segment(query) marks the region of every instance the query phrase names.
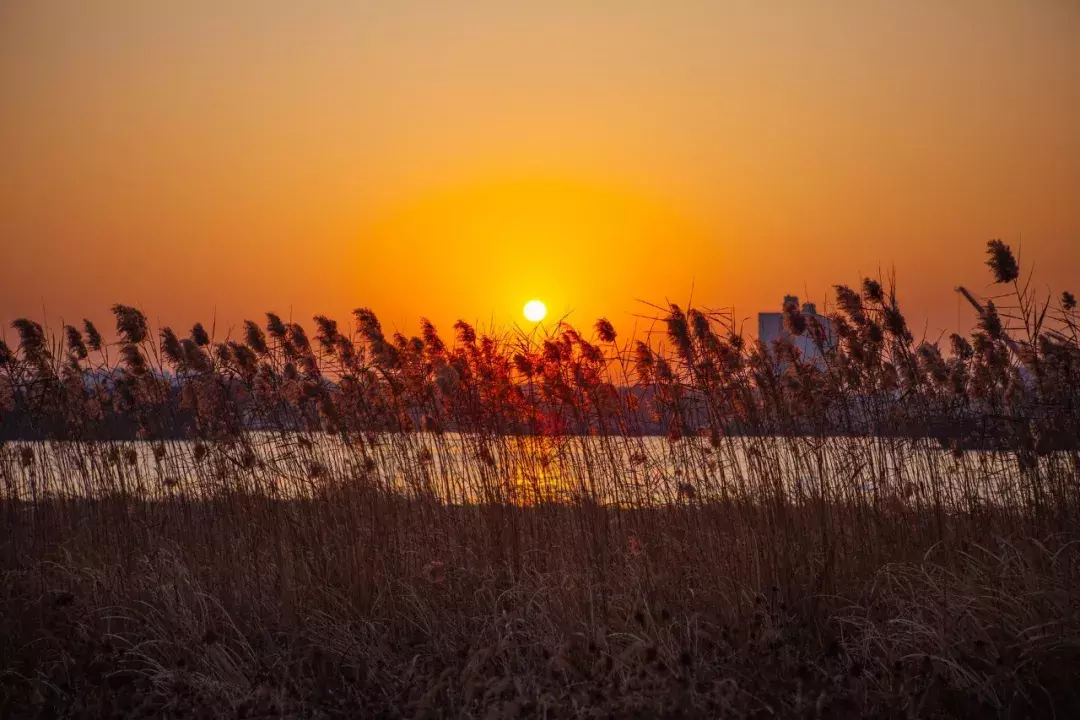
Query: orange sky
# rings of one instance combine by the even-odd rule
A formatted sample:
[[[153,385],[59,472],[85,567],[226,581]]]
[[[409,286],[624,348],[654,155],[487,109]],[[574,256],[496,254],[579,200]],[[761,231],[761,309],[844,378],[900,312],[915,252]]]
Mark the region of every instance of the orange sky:
[[[895,266],[912,326],[932,332],[967,321],[951,288],[959,282],[987,291],[981,247],[992,236],[1023,244],[1023,259],[1051,289],[1080,289],[1080,4],[1072,0],[669,2],[646,0],[438,2],[278,1],[4,0],[0,10],[0,322],[20,316],[106,319],[111,302],[141,305],[154,320],[182,327],[217,314],[220,329],[271,309],[307,321],[316,311],[343,317],[354,306],[371,306],[389,327],[413,332],[424,314],[448,333],[455,317],[504,324],[521,320],[521,305],[534,295],[583,325],[604,314],[628,330],[641,297],[732,306],[743,319],[776,307],[787,292],[822,300],[830,285]]]

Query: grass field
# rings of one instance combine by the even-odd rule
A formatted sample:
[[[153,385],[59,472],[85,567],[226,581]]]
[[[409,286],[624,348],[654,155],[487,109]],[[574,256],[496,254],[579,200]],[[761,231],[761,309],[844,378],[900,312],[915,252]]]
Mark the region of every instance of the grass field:
[[[657,318],[664,333],[624,343],[604,319],[587,335],[563,324],[544,335],[481,336],[462,322],[448,343],[427,323],[420,338],[386,337],[373,313],[358,309],[350,332],[319,316],[315,336],[270,314],[265,325],[247,323],[243,338],[216,339],[199,324],[183,339],[167,327],[152,333],[141,311],[117,305],[116,340],[108,343],[91,323],[53,335],[29,319],[15,322],[19,344],[0,346],[0,414],[8,440],[1,445],[0,715],[7,717],[719,717],[723,716],[1070,717],[1080,713],[1080,533],[1080,338],[1073,295],[1039,302],[1007,246],[992,241],[987,250],[993,278],[1012,298],[987,305],[974,332],[937,343],[914,337],[889,286],[868,278],[857,291],[840,285],[829,327],[789,305],[785,322],[793,338],[809,338],[820,352],[809,360],[790,339],[768,347],[737,335],[723,314],[669,306]]]

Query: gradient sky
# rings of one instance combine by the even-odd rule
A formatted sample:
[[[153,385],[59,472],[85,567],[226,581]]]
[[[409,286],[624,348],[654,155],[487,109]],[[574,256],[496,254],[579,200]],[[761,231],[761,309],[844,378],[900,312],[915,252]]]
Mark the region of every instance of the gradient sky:
[[[355,306],[373,307],[387,327],[413,332],[423,314],[447,332],[456,317],[503,325],[521,319],[521,305],[534,296],[583,325],[604,314],[628,331],[641,298],[734,307],[739,319],[777,308],[785,292],[822,300],[832,284],[895,268],[910,324],[933,335],[969,321],[951,288],[960,282],[987,294],[982,245],[993,236],[1019,246],[1043,287],[1080,290],[1080,8],[1076,0],[760,1],[545,0],[541,2],[208,0],[3,0],[0,14],[0,322],[20,316],[106,319],[112,302],[138,304],[155,320],[181,327],[217,316],[219,332],[270,309],[307,322],[316,311],[342,317]]]

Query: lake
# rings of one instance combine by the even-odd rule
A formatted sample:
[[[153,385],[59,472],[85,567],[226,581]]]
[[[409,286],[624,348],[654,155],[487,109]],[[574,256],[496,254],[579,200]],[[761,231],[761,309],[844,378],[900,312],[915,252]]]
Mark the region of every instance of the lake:
[[[206,444],[188,440],[91,443],[73,442],[11,442],[0,448],[0,487],[7,498],[27,500],[55,497],[99,497],[119,493],[150,499],[176,496],[209,497],[225,492],[261,492],[283,497],[315,497],[328,488],[344,484],[357,484],[455,503],[486,501],[524,504],[587,499],[604,504],[643,506],[665,503],[778,499],[790,502],[863,502],[911,505],[944,500],[951,504],[1024,502],[1023,475],[1013,454],[973,450],[956,457],[931,441],[896,438],[846,437],[730,437],[713,446],[705,437],[688,437],[673,443],[662,437],[588,436],[478,436],[450,433],[371,434],[349,443],[338,436],[253,431],[239,441]],[[1042,457],[1039,471],[1070,470],[1056,465],[1072,461],[1065,455]]]

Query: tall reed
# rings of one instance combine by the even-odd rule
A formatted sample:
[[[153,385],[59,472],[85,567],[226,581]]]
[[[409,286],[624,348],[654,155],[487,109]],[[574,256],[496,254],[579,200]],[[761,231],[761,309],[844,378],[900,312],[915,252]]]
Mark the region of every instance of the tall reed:
[[[829,321],[785,306],[786,336],[769,345],[738,334],[729,317],[700,308],[663,307],[660,336],[626,340],[603,318],[587,332],[562,322],[543,335],[483,335],[462,321],[447,340],[425,319],[419,336],[387,335],[371,309],[357,309],[349,326],[317,315],[313,333],[272,313],[221,340],[198,323],[185,335],[165,326],[154,332],[138,308],[115,305],[116,339],[109,343],[89,320],[53,335],[33,320],[16,320],[17,345],[0,344],[0,472],[6,533],[0,551],[7,584],[3,653],[2,701],[14,708],[68,707],[94,684],[92,666],[142,692],[155,711],[179,707],[177,686],[213,703],[320,709],[360,702],[413,712],[564,712],[599,702],[616,712],[730,714],[755,711],[922,712],[935,703],[968,713],[1077,707],[1066,676],[1080,666],[1076,536],[1080,495],[1080,338],[1075,297],[1039,301],[1008,246],[992,240],[987,264],[1008,295],[988,303],[974,332],[942,341],[914,337],[891,283],[866,278],[857,289],[839,284]]]

